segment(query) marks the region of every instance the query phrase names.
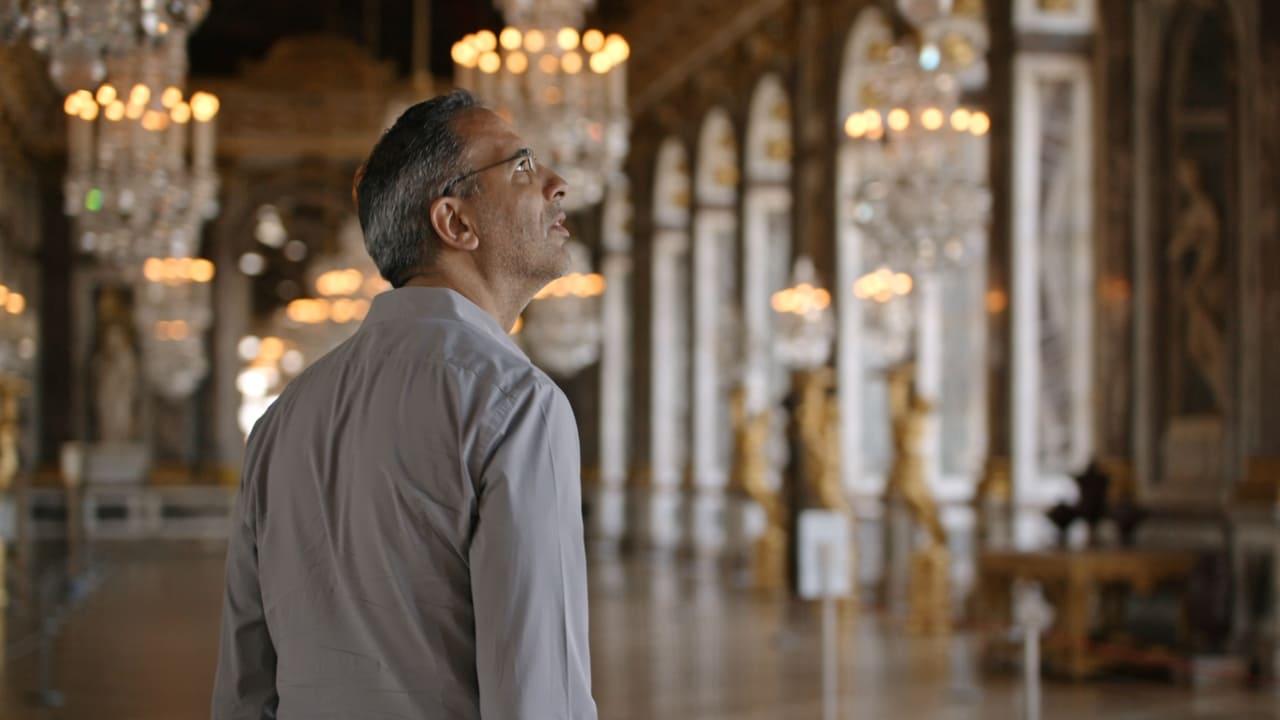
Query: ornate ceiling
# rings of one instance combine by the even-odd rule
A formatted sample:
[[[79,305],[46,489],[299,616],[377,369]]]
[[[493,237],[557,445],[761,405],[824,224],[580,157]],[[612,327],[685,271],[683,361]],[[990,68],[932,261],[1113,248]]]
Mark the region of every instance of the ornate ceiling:
[[[210,14],[193,36],[190,47],[193,75],[225,76],[237,74],[245,61],[262,59],[276,42],[285,37],[302,34],[326,33],[340,35],[368,49],[377,59],[393,61],[402,77],[410,74],[414,0],[218,0],[212,4]],[[483,28],[499,29],[503,19],[487,0],[428,0],[430,20],[430,66],[435,77],[448,78],[453,73],[449,52],[452,43],[467,33]],[[592,21],[609,29],[618,29],[629,13],[627,0],[597,0],[597,9],[591,16]]]

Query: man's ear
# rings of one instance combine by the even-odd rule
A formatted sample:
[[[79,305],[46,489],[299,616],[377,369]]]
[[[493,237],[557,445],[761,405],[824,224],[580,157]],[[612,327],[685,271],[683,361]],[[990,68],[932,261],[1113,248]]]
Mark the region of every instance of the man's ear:
[[[473,251],[479,246],[479,239],[464,202],[457,197],[440,197],[431,203],[428,209],[430,223],[444,245],[459,250]]]

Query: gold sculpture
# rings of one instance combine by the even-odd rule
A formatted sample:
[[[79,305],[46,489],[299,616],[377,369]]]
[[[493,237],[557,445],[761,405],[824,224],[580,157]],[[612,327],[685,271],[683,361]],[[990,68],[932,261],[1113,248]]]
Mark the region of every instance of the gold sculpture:
[[[816,369],[796,371],[794,382],[799,397],[795,417],[801,448],[801,474],[807,485],[806,491],[811,503],[822,509],[846,515],[852,532],[853,514],[843,489],[840,471],[840,453],[838,400],[833,392],[835,376],[833,368],[823,366]],[[857,607],[856,591],[841,601],[840,607],[845,618],[851,619]],[[849,577],[856,578],[856,554],[852,552],[848,553]]]
[[[26,382],[15,377],[0,376],[0,492],[5,492],[11,487],[19,466],[18,446],[19,432],[19,413],[18,402],[20,397],[27,392]]]
[[[747,413],[745,388],[739,387],[733,391],[731,398],[734,444],[733,467],[731,475],[734,490],[745,495],[762,507],[766,517],[766,528],[762,536],[755,541],[753,549],[753,576],[757,589],[774,590],[782,586],[785,573],[786,516],[777,492],[769,487],[767,482],[768,468],[767,446],[772,415],[768,408],[755,413]]]
[[[1012,498],[1012,489],[1009,457],[991,455],[986,459],[980,481],[974,493],[973,502],[977,524],[975,532],[979,547],[986,549],[994,545],[1003,544],[1009,540],[1005,535],[1006,527],[995,527],[997,520],[1007,520],[1007,517],[996,517],[1001,514],[1006,515]],[[1008,525],[1004,521],[1001,525]]]
[[[836,398],[829,392],[834,384],[834,371],[828,366],[799,373],[800,400],[797,409],[797,420],[800,431],[804,463],[804,474],[809,484],[809,489],[821,508],[848,513],[849,507],[841,486],[839,461],[838,408]]]
[[[0,497],[7,495],[10,490],[17,475],[20,460],[18,451],[20,431],[19,398],[28,392],[27,382],[19,378],[0,375]],[[7,578],[7,545],[0,536],[0,663],[4,661],[5,635],[5,609],[8,605]]]
[[[889,501],[899,499],[906,505],[915,526],[925,529],[926,545],[912,552],[910,563],[910,593],[907,625],[910,630],[921,632],[947,632],[950,628],[950,613],[949,552],[938,506],[927,484],[920,448],[932,404],[917,393],[913,377],[915,369],[913,363],[905,363],[889,371],[889,391],[894,459],[889,475],[886,496]]]

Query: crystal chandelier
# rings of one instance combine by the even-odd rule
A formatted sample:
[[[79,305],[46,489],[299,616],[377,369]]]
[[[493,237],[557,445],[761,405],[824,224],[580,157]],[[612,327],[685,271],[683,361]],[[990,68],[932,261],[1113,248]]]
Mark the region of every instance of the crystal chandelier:
[[[601,298],[605,289],[604,277],[591,271],[588,250],[575,240],[566,244],[570,254],[570,273],[546,285],[534,298],[513,330],[524,344],[535,363],[557,376],[570,377],[599,358],[602,333]]]
[[[914,279],[910,274],[883,265],[861,276],[854,284],[854,294],[857,299],[865,302],[863,318],[863,332],[866,338],[866,358],[878,358],[886,366],[892,366],[907,358],[911,348],[911,331],[914,325],[913,302]]]
[[[152,257],[143,262],[143,281],[139,284],[134,319],[138,327],[145,375],[152,388],[164,398],[179,400],[190,396],[207,374],[209,367],[204,337],[212,322],[211,285],[215,272],[214,264],[209,260],[197,258]]]
[[[238,345],[239,357],[247,363],[237,377],[236,386],[241,395],[241,401],[237,416],[239,426],[246,438],[257,421],[266,411],[289,381],[304,369],[307,361],[295,342],[284,337],[268,335],[264,337],[250,336],[243,337]]]
[[[148,257],[191,257],[198,253],[202,223],[216,215],[218,179],[214,169],[214,121],[220,107],[216,96],[199,91],[187,99],[181,88],[185,79],[185,49],[174,35],[162,45],[144,47],[112,63],[109,80],[92,91],[82,88],[69,94],[64,104],[68,125],[68,172],[64,184],[65,212],[76,219],[80,249],[124,267]]]
[[[825,365],[829,359],[835,332],[830,292],[818,285],[813,261],[805,255],[796,259],[792,275],[792,285],[773,294],[770,301],[777,321],[777,352],[780,359],[788,368],[804,370],[812,369]]]
[[[366,315],[375,296],[391,286],[380,276],[364,248],[358,219],[350,216],[338,231],[338,252],[316,258],[308,268],[308,278],[312,296],[294,299],[285,308],[280,333],[299,347],[306,357],[313,359],[327,352],[352,334],[358,324]]]
[[[208,12],[209,0],[0,0],[0,34],[8,42],[25,38],[49,59],[49,74],[66,95],[68,171],[64,181],[65,212],[74,218],[79,247],[121,268],[124,277],[139,282],[134,321],[139,326],[147,380],[159,394],[174,399],[187,398],[205,376],[208,368],[203,336],[211,321],[210,288],[214,265],[197,258],[201,225],[216,213],[217,177],[213,168],[214,124],[219,102],[207,92],[184,97],[187,72],[186,39]]]
[[[594,0],[503,0],[500,4],[508,25],[498,35],[486,29],[466,36],[452,46],[456,86],[470,90],[515,123],[545,163],[555,168],[572,187],[564,202],[569,211],[596,204],[602,199],[609,177],[618,173],[629,146],[629,122],[626,103],[626,61],[631,50],[623,37],[593,29],[579,32],[585,10],[594,4]]]
[[[991,129],[988,114],[963,105],[961,97],[965,85],[982,81],[987,32],[980,20],[980,2],[953,3],[949,0],[899,0],[903,15],[919,27],[920,43],[907,39],[870,58],[866,82],[857,92],[864,106],[848,115],[844,125],[846,135],[859,142],[865,162],[860,163],[861,177],[853,198],[853,216],[869,245],[867,253],[883,266],[914,272],[931,270],[946,262],[963,262],[971,252],[975,235],[985,227],[990,211],[990,194],[985,180],[982,137]]]
[[[359,221],[353,215],[338,230],[338,251],[318,258],[308,268],[308,283],[312,297],[296,298],[266,323],[263,334],[243,337],[238,346],[240,358],[247,364],[236,379],[241,397],[239,424],[246,436],[285,385],[311,362],[328,352],[353,334],[367,313],[374,297],[391,287],[380,275],[364,248]],[[284,230],[273,207],[268,215],[267,241],[259,225],[259,239],[270,245],[283,244]]]
[[[68,93],[63,107],[68,117],[68,173],[64,184],[65,211],[75,218],[80,247],[118,265],[133,266],[150,256],[194,256],[201,224],[216,212],[217,178],[213,171],[213,121],[219,101],[208,93],[197,93],[188,100],[182,95],[187,75],[186,39],[207,13],[210,0],[0,0],[0,35],[9,42],[25,38],[49,59],[49,72],[56,85]]]
[[[4,268],[0,268],[0,375],[13,375],[30,378],[34,369],[34,360],[37,348],[37,324],[35,314],[29,304],[26,296],[19,288],[15,279],[4,277]]]
[[[64,91],[95,87],[106,78],[114,62],[131,55],[140,47],[166,44],[183,48],[182,68],[185,74],[185,45],[187,36],[203,19],[209,8],[208,0],[51,0],[0,0],[0,39],[10,43],[27,37],[32,47],[49,58],[51,79]]]

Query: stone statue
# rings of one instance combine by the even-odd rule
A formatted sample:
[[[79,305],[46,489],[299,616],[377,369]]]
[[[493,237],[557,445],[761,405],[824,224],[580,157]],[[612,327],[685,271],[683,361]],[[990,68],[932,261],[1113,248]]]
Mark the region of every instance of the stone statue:
[[[102,327],[101,343],[92,360],[92,371],[94,379],[94,412],[100,441],[106,443],[128,443],[135,440],[135,403],[137,396],[139,362],[126,326],[118,322],[111,322]]]
[[[1172,277],[1187,318],[1184,341],[1188,357],[1211,391],[1216,411],[1225,411],[1229,406],[1226,384],[1225,328],[1222,320],[1225,290],[1222,274],[1222,247],[1221,224],[1218,212],[1204,188],[1200,170],[1190,159],[1183,158],[1177,165],[1177,181],[1185,200],[1177,219],[1167,253],[1167,260],[1173,267]],[[1190,268],[1186,268],[1186,257],[1191,257]],[[1174,393],[1181,393],[1181,387],[1174,387]],[[1175,401],[1174,407],[1181,410],[1181,404]]]
[[[753,548],[753,573],[756,584],[762,589],[776,589],[782,585],[785,572],[786,516],[777,491],[768,487],[767,479],[769,467],[767,449],[772,414],[768,408],[750,415],[746,409],[746,390],[739,385],[731,394],[732,419],[734,432],[734,450],[731,476],[735,489],[748,497],[764,510],[766,518],[766,529]]]
[[[905,504],[915,526],[925,530],[926,544],[910,553],[910,593],[907,625],[912,630],[920,632],[948,631],[950,627],[949,551],[939,509],[927,483],[920,448],[932,404],[916,392],[914,380],[914,363],[903,363],[889,371],[889,392],[894,458],[889,475],[886,495],[889,500],[900,499]]]

